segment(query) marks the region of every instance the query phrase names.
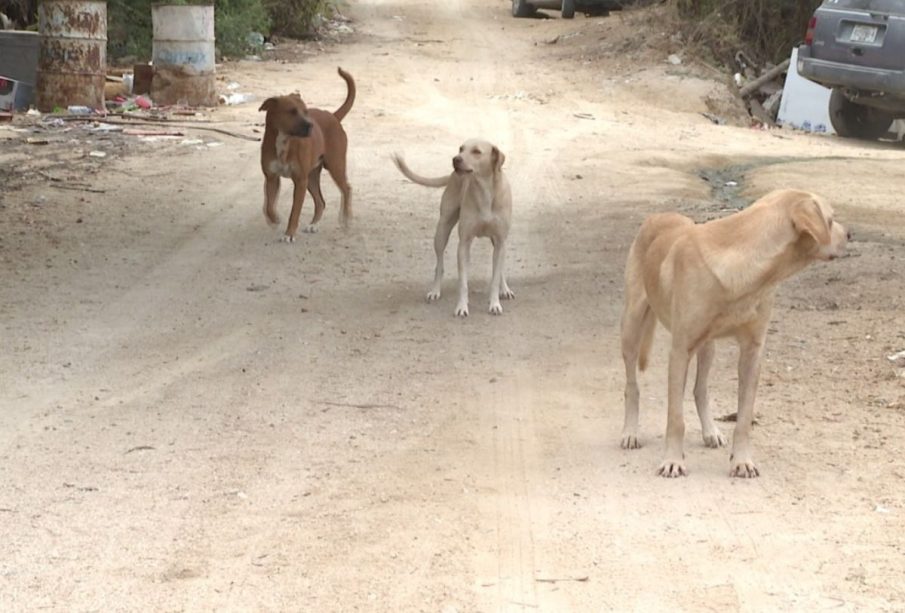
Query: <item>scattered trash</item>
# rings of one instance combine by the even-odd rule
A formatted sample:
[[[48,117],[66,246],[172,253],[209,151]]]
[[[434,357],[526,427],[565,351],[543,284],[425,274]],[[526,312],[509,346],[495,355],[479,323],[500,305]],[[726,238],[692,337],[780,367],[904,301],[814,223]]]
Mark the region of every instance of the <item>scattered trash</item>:
[[[256,32],[251,32],[247,35],[246,40],[247,44],[253,49],[258,49],[263,48],[265,42],[263,34]]]
[[[247,61],[252,61],[257,62],[262,61],[262,58],[258,55],[246,55],[244,59]]]
[[[265,42],[264,46],[264,50],[267,51],[272,51],[276,49],[275,45],[274,44],[269,42]]]
[[[874,511],[880,513],[886,514],[890,513],[890,509],[878,504],[877,506],[876,504]]]
[[[93,158],[103,158],[107,157],[107,153],[103,151],[94,150],[96,151],[91,151],[88,155]]]
[[[736,187],[738,186],[738,182],[736,181],[728,181],[723,184],[727,187]]]
[[[682,63],[682,58],[676,54],[670,54],[667,59],[668,62],[673,65],[681,65]]]
[[[887,359],[895,366],[901,368],[905,368],[905,349],[894,354],[887,356]]]
[[[37,145],[45,145],[49,144],[49,140],[45,138],[30,137],[26,139],[26,144]]]
[[[26,113],[27,116],[37,117],[41,117],[42,113],[38,110],[34,108],[30,108]]]
[[[152,108],[153,104],[151,100],[147,97],[143,95],[140,95],[135,97],[134,101],[137,106],[142,109],[147,110]]]
[[[241,93],[236,92],[228,95],[220,95],[219,100],[220,104],[227,105],[237,105],[252,101],[255,97],[253,94]]]
[[[592,114],[586,113],[576,113],[575,112],[574,117],[581,119],[590,120],[594,120],[595,118]]]
[[[185,139],[180,142],[180,145],[187,146],[191,146],[204,145],[203,139]]]
[[[87,106],[73,105],[67,107],[67,111],[71,114],[76,115],[89,115],[94,113],[93,109]]]
[[[240,88],[242,86],[237,82],[234,81],[227,84],[227,89],[231,91],[234,91]]]
[[[721,118],[715,115],[708,112],[702,112],[701,115],[709,120],[716,125],[724,125],[725,121]]]

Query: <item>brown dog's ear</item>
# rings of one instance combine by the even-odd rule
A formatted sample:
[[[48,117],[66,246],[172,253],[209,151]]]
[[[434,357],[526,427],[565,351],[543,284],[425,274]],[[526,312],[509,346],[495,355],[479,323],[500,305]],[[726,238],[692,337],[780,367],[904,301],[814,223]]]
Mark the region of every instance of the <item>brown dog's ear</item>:
[[[266,112],[271,110],[275,106],[277,102],[276,98],[271,97],[265,100],[260,107],[258,111],[264,111]]]
[[[495,145],[492,150],[492,160],[495,172],[499,172],[501,170],[506,158],[506,157]]]
[[[831,244],[831,239],[830,232],[827,221],[822,214],[820,207],[814,199],[809,197],[798,202],[793,206],[791,215],[793,224],[795,228],[799,233],[807,233],[820,245],[825,246]]]

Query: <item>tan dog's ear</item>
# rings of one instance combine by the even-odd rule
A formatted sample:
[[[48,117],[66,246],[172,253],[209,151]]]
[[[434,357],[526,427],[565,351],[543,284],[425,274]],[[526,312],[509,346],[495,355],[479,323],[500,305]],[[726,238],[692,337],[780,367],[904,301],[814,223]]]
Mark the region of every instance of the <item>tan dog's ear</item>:
[[[492,160],[495,172],[499,172],[501,170],[506,158],[506,157],[495,145],[492,150]]]
[[[791,216],[793,225],[799,233],[807,233],[820,245],[825,246],[831,243],[830,231],[827,223],[817,202],[811,198],[807,198],[798,202],[793,206]]]
[[[260,107],[258,111],[270,111],[275,106],[277,102],[276,98],[272,97],[265,100]]]

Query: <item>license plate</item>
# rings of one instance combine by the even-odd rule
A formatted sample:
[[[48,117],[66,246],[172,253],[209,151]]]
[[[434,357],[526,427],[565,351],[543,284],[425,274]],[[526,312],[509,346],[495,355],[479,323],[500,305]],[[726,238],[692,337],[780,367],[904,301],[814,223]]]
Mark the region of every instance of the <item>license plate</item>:
[[[872,43],[876,41],[878,30],[878,26],[862,25],[854,25],[850,38],[850,42],[868,43]]]

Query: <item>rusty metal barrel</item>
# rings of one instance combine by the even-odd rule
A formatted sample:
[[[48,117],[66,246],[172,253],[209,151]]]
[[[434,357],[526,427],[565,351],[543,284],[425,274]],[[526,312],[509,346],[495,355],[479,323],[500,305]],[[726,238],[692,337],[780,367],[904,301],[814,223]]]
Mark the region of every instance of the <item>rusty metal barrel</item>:
[[[107,8],[105,1],[91,0],[41,0],[38,6],[38,14],[40,41],[37,81],[37,105],[40,111],[50,112],[57,107],[65,108],[70,105],[86,106],[97,109],[104,109],[104,91],[106,70]]]
[[[151,88],[151,97],[155,104],[162,105],[185,104],[193,106],[216,106],[218,100],[215,77],[215,39],[214,8],[213,4],[199,5],[154,4],[152,8],[153,42],[152,57],[154,72]]]

